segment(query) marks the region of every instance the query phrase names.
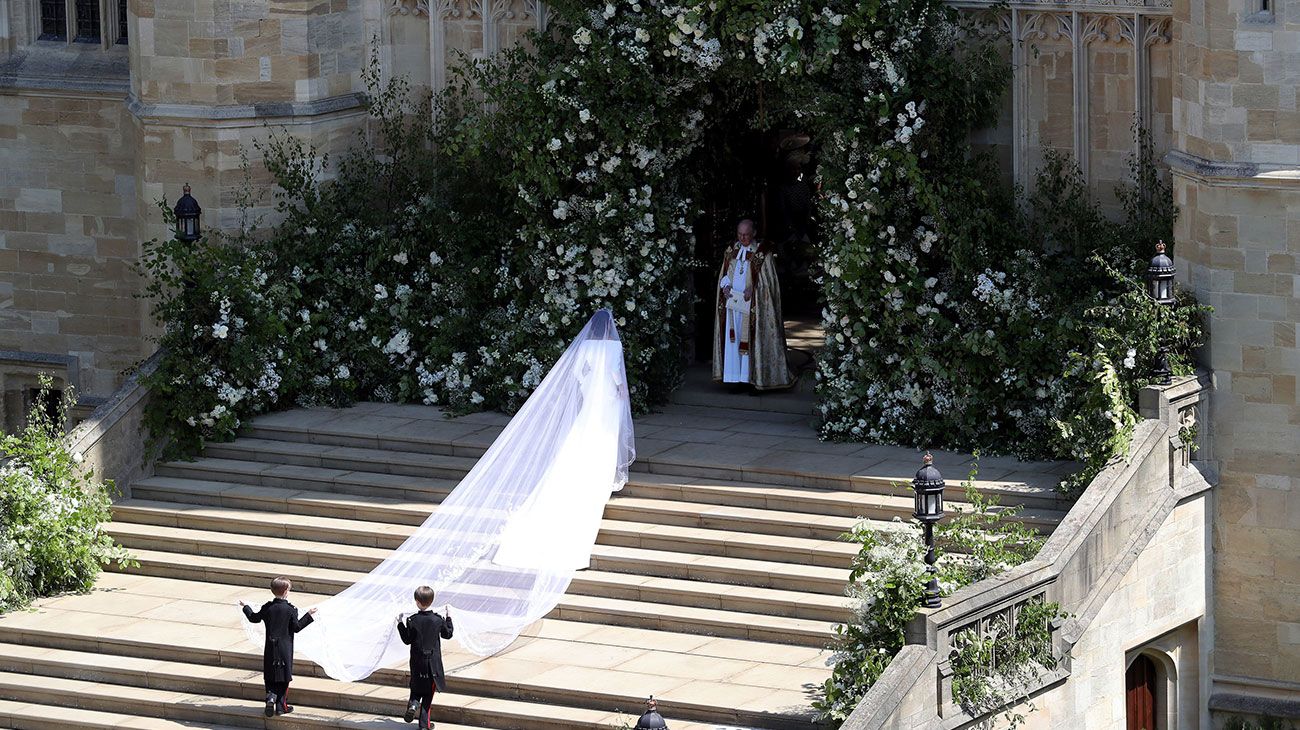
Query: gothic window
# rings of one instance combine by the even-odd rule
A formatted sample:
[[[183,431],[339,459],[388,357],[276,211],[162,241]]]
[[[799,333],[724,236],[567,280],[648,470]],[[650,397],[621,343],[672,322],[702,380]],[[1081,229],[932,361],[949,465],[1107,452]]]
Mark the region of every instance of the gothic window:
[[[37,40],[69,43],[98,44],[105,50],[116,44],[125,44],[127,40],[127,0],[28,0],[34,16],[38,14],[39,23],[32,28]]]
[[[100,23],[100,9],[98,0],[75,0],[77,34],[76,35],[75,42],[96,43],[101,42]]]
[[[41,31],[39,39],[44,40],[66,40],[67,26],[67,18],[65,0],[40,0],[40,13]]]

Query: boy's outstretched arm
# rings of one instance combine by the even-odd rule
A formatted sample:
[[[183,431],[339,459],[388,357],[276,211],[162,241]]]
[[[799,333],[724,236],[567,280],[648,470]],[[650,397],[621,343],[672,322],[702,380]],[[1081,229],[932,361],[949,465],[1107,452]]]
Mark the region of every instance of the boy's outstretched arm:
[[[241,600],[239,603],[247,620],[253,623],[257,623],[262,621],[261,611],[254,612],[251,608]]]
[[[402,619],[402,615],[398,614],[397,628],[399,636],[403,643],[408,645],[411,644],[412,638],[412,634],[408,629]]]
[[[445,616],[440,632],[440,634],[443,639],[451,639],[453,635],[453,623],[448,609],[447,613]]]
[[[314,616],[316,609],[312,608],[294,622],[293,626],[295,634],[300,631],[314,621]]]

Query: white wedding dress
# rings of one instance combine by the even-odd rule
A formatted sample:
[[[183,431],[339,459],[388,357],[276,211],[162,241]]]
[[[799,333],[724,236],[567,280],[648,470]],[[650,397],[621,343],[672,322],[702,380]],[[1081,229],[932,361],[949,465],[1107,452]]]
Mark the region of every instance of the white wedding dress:
[[[625,388],[621,380],[622,346],[618,340],[590,340],[581,344],[578,353],[585,375],[577,385],[581,399],[581,407],[541,485],[507,521],[494,560],[496,564],[515,568],[576,570],[587,567],[617,466],[620,425]],[[597,475],[609,475],[608,479],[592,478]]]
[[[631,416],[620,342],[610,312],[601,309],[594,315],[531,396],[473,468],[415,532],[383,562],[356,583],[320,604],[314,624],[295,637],[296,651],[319,664],[334,679],[357,682],[379,668],[400,665],[409,653],[395,632],[397,613],[415,611],[412,595],[416,587],[429,584],[436,592],[435,606],[450,605],[456,628],[454,640],[476,655],[487,656],[510,645],[523,629],[552,611],[566,591],[576,570],[587,566],[609,493],[622,488],[635,455]],[[243,623],[250,640],[262,647],[261,624]]]

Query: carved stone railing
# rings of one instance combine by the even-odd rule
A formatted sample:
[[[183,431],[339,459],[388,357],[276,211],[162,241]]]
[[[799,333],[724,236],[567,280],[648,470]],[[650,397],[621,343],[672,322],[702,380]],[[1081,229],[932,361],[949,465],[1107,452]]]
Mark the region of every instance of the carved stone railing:
[[[144,411],[150,392],[139,380],[156,368],[159,357],[157,353],[142,364],[108,399],[66,436],[66,441],[73,453],[80,453],[99,479],[112,481],[124,497],[129,496],[130,483],[152,474],[153,461],[147,457],[147,433],[144,427]]]
[[[1172,385],[1145,388],[1139,401],[1144,420],[1137,426],[1127,460],[1116,460],[1094,479],[1033,559],[1001,575],[968,586],[947,597],[943,608],[920,611],[909,627],[907,644],[843,726],[844,730],[881,730],[885,728],[958,728],[976,720],[954,701],[951,657],[956,637],[968,630],[985,637],[997,621],[1004,631],[1014,626],[1021,610],[1032,601],[1056,601],[1068,618],[1050,626],[1052,653],[1057,663],[1019,691],[1027,696],[1070,678],[1072,649],[1137,558],[1180,500],[1210,488],[1210,484],[1189,461],[1191,450],[1186,438],[1206,408],[1209,380],[1203,376],[1176,379]],[[1209,435],[1197,433],[1198,441]]]

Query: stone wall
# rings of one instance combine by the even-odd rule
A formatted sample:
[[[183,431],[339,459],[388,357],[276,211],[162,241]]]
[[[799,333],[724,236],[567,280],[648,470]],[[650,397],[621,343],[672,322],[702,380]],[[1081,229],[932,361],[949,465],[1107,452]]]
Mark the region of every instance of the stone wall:
[[[0,336],[0,424],[12,429],[39,371],[53,372],[60,383],[76,384],[91,406],[113,391],[129,368],[152,351],[148,336],[154,332],[134,269],[144,240],[169,235],[155,204],[164,198],[173,203],[188,182],[204,209],[204,227],[230,229],[239,223],[238,198],[245,186],[244,159],[249,160],[252,186],[265,194],[253,213],[266,213],[273,203],[257,144],[281,129],[336,157],[365,129],[361,71],[377,38],[381,73],[414,70],[417,84],[428,80],[428,19],[394,4],[341,0],[258,0],[235,4],[213,0],[133,0],[128,18],[128,44],[82,44],[35,40],[29,3],[0,3],[0,170]],[[423,44],[424,54],[416,63],[410,49]]]
[[[1135,6],[1082,2],[1073,9],[1050,9],[1036,3],[1013,2],[998,18],[1000,35],[1008,40],[1007,59],[1012,68],[1011,87],[995,129],[983,130],[974,140],[978,147],[992,151],[1007,171],[1007,180],[1028,187],[1049,153],[1074,158],[1104,209],[1113,213],[1119,209],[1113,190],[1129,178],[1128,160],[1136,148],[1134,124],[1150,130],[1158,157],[1170,150],[1172,117],[1172,39],[1169,5],[1155,2]],[[987,8],[986,2],[968,2],[975,8]]]
[[[1179,0],[1175,5],[1175,31],[1180,39],[1174,63],[1181,82],[1174,87],[1174,144],[1177,151],[1170,156],[1181,215],[1177,226],[1175,256],[1181,280],[1214,309],[1204,360],[1216,373],[1212,455],[1222,469],[1214,529],[1216,626],[1212,662],[1215,685],[1210,706],[1235,713],[1262,708],[1300,718],[1300,556],[1300,405],[1296,398],[1296,379],[1300,372],[1300,352],[1296,346],[1300,312],[1300,124],[1297,91],[1300,81],[1300,5],[1293,3],[1256,4],[1259,0],[1237,0],[1231,3]]]
[[[0,214],[0,350],[16,351],[48,360],[48,367],[33,360],[28,368],[6,368],[4,388],[9,392],[33,387],[36,371],[52,372],[61,381],[79,385],[82,392],[108,395],[119,381],[121,372],[144,356],[141,302],[135,298],[140,281],[131,268],[139,253],[135,203],[136,125],[119,97],[99,92],[67,92],[60,93],[0,92]],[[58,366],[59,356],[76,358],[69,366]]]
[[[1203,492],[1182,502],[1170,514],[1128,570],[1073,648],[1071,678],[1032,699],[1037,711],[1027,714],[1026,730],[1061,728],[1108,730],[1125,726],[1125,670],[1139,652],[1153,658],[1163,670],[1165,696],[1158,716],[1169,719],[1168,730],[1193,730],[1208,726],[1201,721],[1203,671],[1200,654],[1201,632],[1209,628],[1205,618],[1207,606],[1211,504],[1210,492]]]

